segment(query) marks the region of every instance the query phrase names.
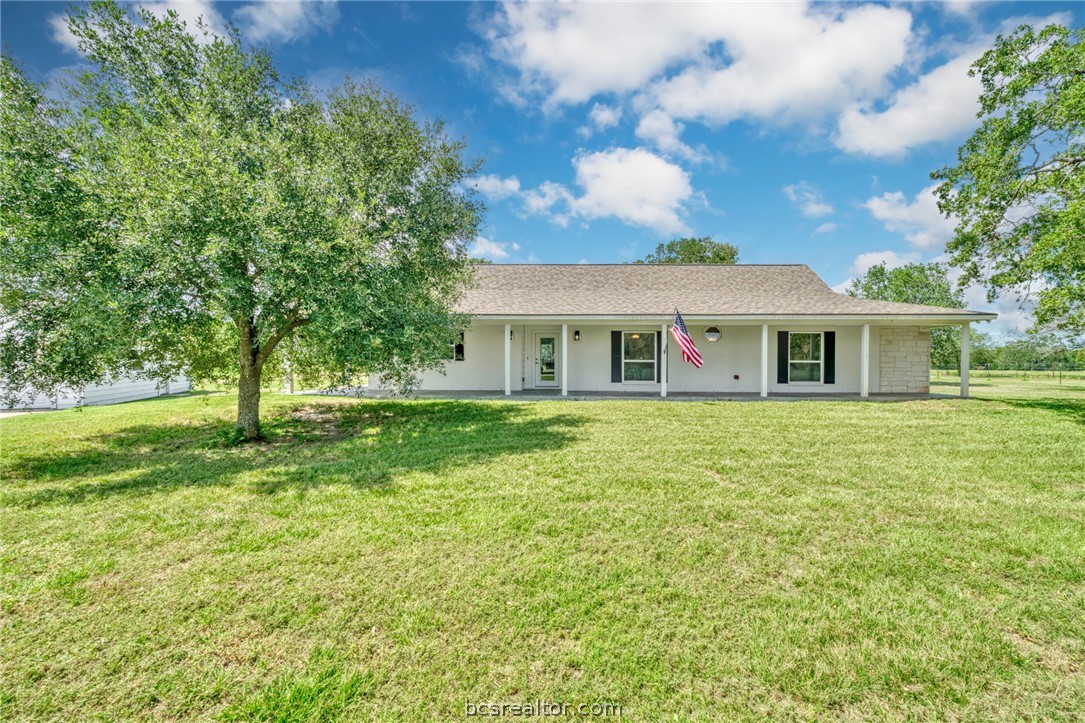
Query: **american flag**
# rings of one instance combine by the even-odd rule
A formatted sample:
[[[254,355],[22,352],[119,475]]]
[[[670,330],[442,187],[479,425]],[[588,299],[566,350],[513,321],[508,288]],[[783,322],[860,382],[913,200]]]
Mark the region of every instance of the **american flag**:
[[[674,322],[671,329],[671,334],[681,348],[683,361],[691,363],[697,368],[703,367],[703,361],[701,356],[689,334],[686,326],[678,310],[676,308]]]

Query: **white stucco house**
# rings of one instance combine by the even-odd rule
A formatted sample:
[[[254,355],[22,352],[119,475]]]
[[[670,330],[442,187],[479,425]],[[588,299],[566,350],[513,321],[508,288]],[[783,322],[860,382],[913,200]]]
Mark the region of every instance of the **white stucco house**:
[[[997,315],[966,310],[858,299],[833,291],[806,265],[498,265],[478,266],[474,283],[456,308],[473,319],[443,370],[425,373],[419,388],[424,391],[492,391],[508,395],[549,390],[556,395],[614,393],[753,395],[815,395],[928,394],[931,328],[956,325],[962,328],[961,396],[968,396],[968,331],[972,322],[993,320]],[[701,369],[685,362],[669,330],[677,307],[704,360]]]

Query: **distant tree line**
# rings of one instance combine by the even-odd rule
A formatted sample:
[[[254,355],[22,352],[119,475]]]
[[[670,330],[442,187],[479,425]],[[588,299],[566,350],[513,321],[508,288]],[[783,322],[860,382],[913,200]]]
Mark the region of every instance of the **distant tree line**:
[[[1080,370],[1085,369],[1085,348],[1073,348],[1064,340],[1053,335],[1031,336],[1000,343],[994,343],[988,335],[978,335],[971,347],[970,368],[988,368],[996,370]],[[957,363],[949,366],[936,368],[957,368]]]

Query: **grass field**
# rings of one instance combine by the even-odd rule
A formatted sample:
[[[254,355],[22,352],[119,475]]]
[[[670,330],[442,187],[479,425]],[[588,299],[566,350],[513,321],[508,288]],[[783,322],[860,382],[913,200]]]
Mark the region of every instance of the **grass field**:
[[[886,403],[830,402],[755,403],[371,401],[269,395],[265,405],[270,441],[251,447],[228,446],[233,398],[209,394],[0,420],[3,480],[0,494],[0,720],[436,720],[463,718],[466,702],[616,703],[628,720],[837,719],[1079,719],[1085,708],[1085,384],[975,377],[976,398]]]

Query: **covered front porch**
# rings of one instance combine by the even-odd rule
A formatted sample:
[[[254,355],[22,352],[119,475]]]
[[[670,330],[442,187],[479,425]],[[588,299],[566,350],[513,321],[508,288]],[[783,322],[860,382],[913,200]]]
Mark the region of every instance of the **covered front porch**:
[[[476,389],[447,390],[455,392],[478,392],[481,398],[498,394],[521,399],[566,397],[596,399],[668,398],[686,400],[800,399],[804,398],[897,400],[929,397],[929,329],[952,324],[917,320],[785,319],[752,323],[746,320],[688,317],[685,321],[705,361],[700,370],[682,360],[681,351],[671,335],[670,322],[644,318],[612,319],[559,319],[487,320],[474,327],[501,344],[501,368],[499,385],[480,383]],[[968,397],[969,323],[954,322],[962,328],[960,396]],[[914,366],[911,383],[903,386],[892,377],[904,363]],[[797,359],[796,347],[809,350],[809,358]],[[804,343],[790,343],[797,336]],[[914,383],[921,373],[922,384]]]

